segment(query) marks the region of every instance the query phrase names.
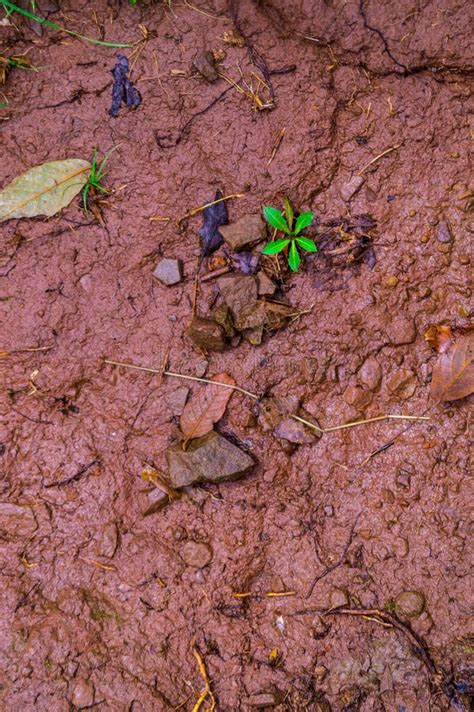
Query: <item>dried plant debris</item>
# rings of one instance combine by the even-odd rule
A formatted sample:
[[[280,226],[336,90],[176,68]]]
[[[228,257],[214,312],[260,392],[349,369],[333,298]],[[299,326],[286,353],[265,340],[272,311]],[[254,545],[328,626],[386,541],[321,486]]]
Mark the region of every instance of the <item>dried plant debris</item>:
[[[474,331],[461,337],[445,351],[441,353],[433,369],[431,389],[431,396],[438,401],[451,401],[465,398],[474,392]]]
[[[200,265],[203,259],[217,250],[223,244],[223,238],[218,230],[220,226],[228,224],[228,213],[226,201],[221,200],[224,194],[219,190],[217,190],[214,201],[220,201],[206,207],[203,211],[203,223],[199,233],[201,240],[201,246]]]
[[[117,61],[112,71],[114,79],[112,91],[112,104],[109,113],[112,117],[117,117],[122,104],[133,107],[138,107],[142,102],[140,94],[132,82],[127,76],[129,71],[129,60],[124,55],[117,55]]]
[[[319,228],[323,230],[322,234],[318,231],[317,239],[321,255],[326,258],[330,258],[331,264],[343,268],[362,263],[373,269],[376,263],[376,257],[371,233],[376,227],[376,222],[370,215],[362,214],[348,218],[339,218],[320,224]]]
[[[454,338],[452,330],[449,325],[430,325],[426,330],[424,334],[424,338],[435,351],[439,353],[445,353],[450,347]]]
[[[182,431],[186,438],[197,438],[205,435],[212,430],[213,426],[223,415],[234,390],[223,388],[215,384],[203,384],[186,405],[180,419],[180,426]],[[225,373],[221,373],[212,377],[212,380],[220,382],[224,384],[235,385],[235,381],[232,377]]]

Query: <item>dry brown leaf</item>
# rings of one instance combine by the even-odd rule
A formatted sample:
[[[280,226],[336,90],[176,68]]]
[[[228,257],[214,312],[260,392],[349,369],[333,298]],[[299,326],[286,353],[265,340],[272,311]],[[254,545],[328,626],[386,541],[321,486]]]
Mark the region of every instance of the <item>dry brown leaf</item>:
[[[200,389],[198,393],[194,395],[186,405],[181,416],[180,421],[181,430],[187,439],[196,438],[203,436],[212,430],[214,424],[223,416],[228,402],[233,392],[231,388],[224,388],[220,386],[212,384],[208,384]],[[231,385],[235,385],[235,380],[225,372],[212,377],[212,380]]]
[[[474,332],[459,338],[446,353],[441,354],[433,369],[432,377],[431,392],[432,397],[439,401],[448,401],[457,400],[468,396],[474,392]]]
[[[451,345],[454,337],[450,325],[430,325],[423,335],[425,339],[433,349],[439,353],[445,353]]]

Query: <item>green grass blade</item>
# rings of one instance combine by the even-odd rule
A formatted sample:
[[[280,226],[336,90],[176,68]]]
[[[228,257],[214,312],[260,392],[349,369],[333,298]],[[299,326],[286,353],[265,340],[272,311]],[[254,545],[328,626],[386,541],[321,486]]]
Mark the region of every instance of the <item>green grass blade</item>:
[[[297,237],[296,240],[299,246],[302,247],[305,251],[310,252],[315,252],[319,249],[318,248],[313,240],[309,238],[305,237]]]
[[[290,230],[286,221],[281,212],[275,208],[267,206],[263,208],[264,216],[267,222],[273,227],[285,233],[290,234]]]
[[[286,238],[282,238],[284,239],[277,240],[266,244],[262,250],[262,254],[269,255],[273,255],[278,253],[284,249],[290,242],[290,239]]]
[[[294,230],[295,235],[299,234],[304,228],[310,225],[314,217],[314,212],[302,212],[298,217],[296,221],[295,232]]]
[[[290,251],[289,252],[288,263],[292,271],[296,272],[297,271],[301,261],[294,239],[291,243]]]
[[[9,0],[0,0],[0,5],[6,8],[12,12],[18,12],[18,13],[52,29],[64,32],[70,35],[84,40],[92,44],[94,44],[109,47],[119,48],[132,47],[133,45],[126,43],[119,43],[107,42],[88,37],[76,32],[64,28],[52,22],[18,6]]]

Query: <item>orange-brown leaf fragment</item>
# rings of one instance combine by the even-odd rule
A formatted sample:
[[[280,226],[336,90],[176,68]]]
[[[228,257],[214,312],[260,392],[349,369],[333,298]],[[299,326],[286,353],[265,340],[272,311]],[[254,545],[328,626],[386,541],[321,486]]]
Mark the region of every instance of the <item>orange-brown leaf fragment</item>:
[[[207,384],[202,386],[198,392],[194,395],[186,405],[181,416],[180,421],[181,430],[187,439],[202,437],[212,430],[214,424],[223,416],[228,402],[233,392],[232,389],[213,384]],[[212,377],[212,380],[229,385],[235,385],[235,380],[225,372]]]
[[[445,353],[451,345],[454,337],[450,325],[430,325],[423,335],[425,339],[433,349],[439,353]]]
[[[459,338],[446,353],[441,354],[433,369],[432,377],[431,392],[432,397],[439,401],[448,401],[457,400],[468,396],[474,392],[474,332]]]

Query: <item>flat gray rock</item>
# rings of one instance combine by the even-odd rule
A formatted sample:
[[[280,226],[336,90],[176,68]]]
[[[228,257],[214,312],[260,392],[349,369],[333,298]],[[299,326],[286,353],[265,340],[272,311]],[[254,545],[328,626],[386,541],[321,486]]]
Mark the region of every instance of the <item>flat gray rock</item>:
[[[255,465],[253,458],[215,431],[209,433],[201,438],[191,440],[185,451],[180,443],[166,451],[171,486],[176,489],[200,482],[219,483],[238,479],[249,473]]]
[[[227,245],[234,251],[239,251],[250,247],[265,238],[265,224],[261,215],[250,214],[246,214],[236,221],[229,224],[220,226],[219,231]]]
[[[153,276],[166,286],[170,286],[179,283],[182,279],[182,264],[180,259],[164,258],[157,265],[153,273]]]

